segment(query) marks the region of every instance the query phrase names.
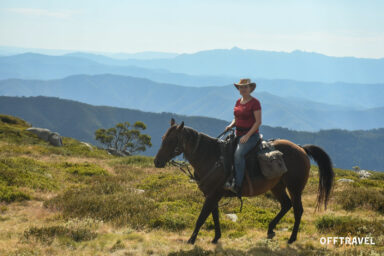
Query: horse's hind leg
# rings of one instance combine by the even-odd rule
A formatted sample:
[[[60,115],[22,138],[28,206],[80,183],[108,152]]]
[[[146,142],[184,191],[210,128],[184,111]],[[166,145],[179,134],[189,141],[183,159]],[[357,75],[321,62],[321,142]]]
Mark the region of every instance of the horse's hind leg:
[[[221,237],[221,232],[219,218],[219,214],[218,203],[217,206],[213,209],[212,214],[213,219],[215,227],[215,236],[213,240],[212,239],[212,243],[217,243],[218,241]]]
[[[297,235],[299,228],[300,223],[303,212],[303,208],[301,198],[301,191],[299,192],[295,190],[292,191],[292,193],[290,189],[289,190],[291,197],[294,211],[294,215],[295,219],[293,230],[291,236],[288,241],[289,245],[290,244],[297,240]]]
[[[277,224],[285,214],[289,211],[292,206],[291,200],[288,196],[286,191],[286,187],[282,181],[280,181],[271,191],[280,203],[281,207],[280,211],[272,221],[270,222],[267,235],[269,239],[271,239],[275,236],[275,232],[273,231]]]

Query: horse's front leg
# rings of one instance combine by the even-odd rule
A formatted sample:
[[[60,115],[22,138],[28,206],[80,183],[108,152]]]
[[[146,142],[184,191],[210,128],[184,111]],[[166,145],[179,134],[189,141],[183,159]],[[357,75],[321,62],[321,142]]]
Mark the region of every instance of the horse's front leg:
[[[213,194],[215,195],[211,195],[207,197],[206,198],[202,209],[196,223],[195,228],[189,240],[188,239],[188,243],[193,244],[194,244],[195,241],[199,231],[202,225],[203,225],[207,218],[218,205],[219,199],[220,201],[221,195],[218,193]],[[217,230],[216,225],[216,221],[215,224],[215,230]]]
[[[212,215],[215,227],[215,236],[213,240],[212,239],[212,243],[216,244],[221,237],[221,231],[219,219],[219,214],[218,203],[217,203],[215,208],[212,211]]]

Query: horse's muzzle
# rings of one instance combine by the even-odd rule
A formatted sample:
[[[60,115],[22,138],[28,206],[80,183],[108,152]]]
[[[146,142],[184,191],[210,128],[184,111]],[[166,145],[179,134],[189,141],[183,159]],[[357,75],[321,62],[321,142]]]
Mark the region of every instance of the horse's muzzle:
[[[156,168],[163,168],[164,167],[166,163],[163,161],[161,161],[155,158],[154,160],[154,164]]]

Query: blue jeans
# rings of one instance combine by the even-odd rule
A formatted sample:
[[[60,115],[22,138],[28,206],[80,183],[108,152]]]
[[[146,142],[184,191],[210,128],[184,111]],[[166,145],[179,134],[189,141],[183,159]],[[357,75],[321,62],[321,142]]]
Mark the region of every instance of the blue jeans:
[[[235,151],[234,158],[234,165],[236,173],[236,184],[240,187],[241,187],[243,180],[244,176],[245,162],[245,156],[257,143],[259,139],[259,133],[257,132],[250,136],[246,143],[242,143],[240,142],[240,138],[245,135],[240,136],[238,144]]]

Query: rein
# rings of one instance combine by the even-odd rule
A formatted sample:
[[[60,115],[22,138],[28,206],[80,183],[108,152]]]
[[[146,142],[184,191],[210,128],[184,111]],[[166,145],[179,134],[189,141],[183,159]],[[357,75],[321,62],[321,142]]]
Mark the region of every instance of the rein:
[[[178,162],[172,159],[172,160],[169,161],[170,164],[177,167],[185,174],[191,179],[198,181],[194,174],[190,171],[189,165],[187,161]]]
[[[169,164],[179,168],[179,170],[186,174],[189,178],[193,180],[200,186],[200,182],[198,178],[192,173],[189,167],[190,163],[187,161],[176,161],[172,159],[172,160],[169,161]],[[201,138],[202,136],[200,132],[198,132],[198,138],[193,150],[192,153],[193,154],[195,153],[200,143]],[[181,148],[179,145],[179,140],[174,152],[174,156],[176,157],[178,155],[182,153]],[[213,166],[213,167],[209,172],[209,173],[220,165],[220,160],[218,160]],[[217,139],[221,138],[224,134],[229,132],[225,130],[216,137]],[[241,197],[242,196],[238,196],[239,200],[241,201],[240,212],[242,211],[243,201]],[[228,204],[229,204],[229,200],[228,202],[221,205],[219,206],[224,206]],[[233,134],[234,133],[233,129],[228,130]],[[183,157],[185,160],[185,157],[183,153]]]

